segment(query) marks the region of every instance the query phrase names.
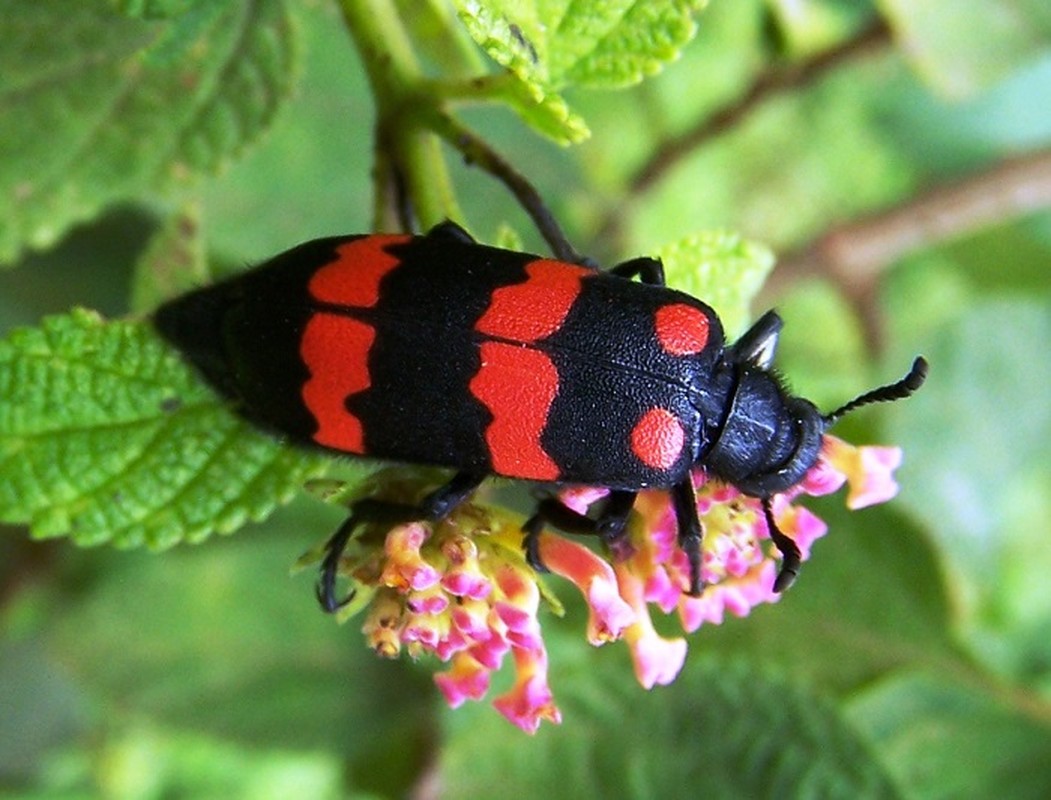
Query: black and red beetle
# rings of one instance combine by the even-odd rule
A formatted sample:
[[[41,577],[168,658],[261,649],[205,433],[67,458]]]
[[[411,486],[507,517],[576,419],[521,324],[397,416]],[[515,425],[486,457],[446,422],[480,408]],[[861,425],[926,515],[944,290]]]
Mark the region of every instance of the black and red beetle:
[[[293,441],[351,455],[454,468],[453,478],[414,507],[362,500],[328,545],[318,594],[328,611],[339,607],[334,588],[340,555],[357,525],[368,520],[443,519],[490,474],[547,483],[602,486],[611,492],[596,519],[569,510],[552,498],[541,501],[525,527],[527,547],[546,521],[569,532],[597,533],[611,541],[623,532],[636,495],[642,488],[667,488],[677,516],[680,544],[691,559],[691,592],[700,592],[700,526],[690,472],[696,468],[762,501],[772,539],[784,557],[774,589],[786,589],[800,569],[799,548],[775,526],[769,499],[799,482],[818,458],[824,432],[839,416],[863,404],[906,397],[922,385],[928,365],[918,357],[904,379],[864,394],[826,416],[809,401],[789,394],[771,368],[782,321],[769,311],[734,344],[726,346],[720,320],[707,304],[665,286],[662,264],[653,258],[634,258],[607,271],[477,244],[461,227],[443,222],[424,236],[366,234],[308,241],[241,275],[175,299],[156,311],[156,326],[246,418]]]

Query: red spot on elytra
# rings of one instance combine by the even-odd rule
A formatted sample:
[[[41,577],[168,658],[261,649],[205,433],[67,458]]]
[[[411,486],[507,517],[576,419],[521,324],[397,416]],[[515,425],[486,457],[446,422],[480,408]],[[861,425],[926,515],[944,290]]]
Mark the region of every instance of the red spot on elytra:
[[[494,418],[484,433],[494,471],[501,475],[533,480],[556,480],[560,474],[558,466],[541,446],[541,437],[550,408],[558,389],[558,373],[550,358],[542,352],[501,342],[485,342],[480,347],[481,367],[468,386],[471,392],[486,407]]]
[[[641,418],[632,430],[631,437],[631,447],[636,456],[645,464],[656,469],[666,470],[673,466],[681,455],[685,441],[685,431],[675,415],[663,408],[651,408]]]
[[[475,325],[477,331],[486,335],[524,343],[532,343],[550,335],[560,328],[579,294],[583,277],[594,274],[592,270],[553,260],[537,259],[526,266],[527,279],[521,283],[499,288],[493,292],[489,307]]]
[[[302,400],[319,426],[312,438],[319,444],[342,451],[361,454],[365,452],[363,424],[346,406],[347,398],[368,388],[371,382],[368,370],[368,354],[375,338],[375,331],[370,325],[342,315],[320,312],[310,318],[304,330],[300,344],[300,356],[311,373],[301,390]]]
[[[405,235],[372,235],[341,244],[336,248],[337,258],[318,269],[309,280],[309,292],[317,301],[359,308],[367,308],[377,305],[380,293],[379,286],[383,277],[400,263],[400,259],[383,249],[391,245],[407,242],[410,237]]]
[[[692,355],[701,352],[708,342],[710,325],[708,316],[701,310],[683,303],[675,303],[663,306],[656,311],[654,320],[656,335],[661,346],[668,354],[679,356]]]

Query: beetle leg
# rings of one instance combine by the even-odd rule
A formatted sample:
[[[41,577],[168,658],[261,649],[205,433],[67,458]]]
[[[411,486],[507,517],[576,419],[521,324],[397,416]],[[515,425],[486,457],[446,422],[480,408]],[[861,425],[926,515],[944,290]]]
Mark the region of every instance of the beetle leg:
[[[437,522],[445,518],[474,492],[484,479],[486,475],[462,470],[445,484],[428,494],[418,506],[403,504],[372,498],[365,498],[354,503],[349,516],[326,543],[316,593],[319,603],[326,612],[333,613],[353,599],[354,591],[341,600],[336,597],[336,586],[340,560],[355,529],[360,525],[371,523],[381,523],[392,527],[418,520]]]
[[[433,226],[427,233],[427,238],[437,238],[451,240],[467,244],[472,244],[476,243],[474,238],[459,224],[450,220],[445,220]]]
[[[678,545],[688,556],[690,571],[690,578],[688,594],[695,597],[700,596],[704,590],[704,584],[701,578],[701,547],[703,539],[703,530],[698,516],[695,490],[691,477],[685,479],[672,487],[671,493],[678,531]]]
[[[544,498],[538,504],[534,513],[522,526],[525,536],[523,543],[528,563],[539,572],[548,572],[540,556],[538,547],[539,535],[546,523],[568,533],[600,536],[606,544],[612,544],[624,537],[628,517],[633,507],[637,492],[612,490],[602,511],[596,519],[569,508],[554,497]]]
[[[543,573],[549,572],[539,552],[539,537],[546,523],[566,532],[587,535],[597,535],[597,524],[595,520],[567,507],[554,497],[541,499],[533,514],[521,527],[524,533],[523,546],[527,562],[535,571]]]
[[[801,567],[801,552],[793,539],[780,531],[773,516],[772,507],[770,498],[765,498],[761,501],[770,537],[782,555],[782,563],[773,585],[774,592],[779,593],[789,588],[797,577]]]
[[[351,601],[357,593],[353,589],[342,601],[336,598],[335,587],[340,559],[354,530],[361,521],[352,511],[351,515],[346,519],[324,545],[324,555],[320,569],[318,582],[315,588],[315,594],[322,609],[328,613],[333,613]]]
[[[662,286],[666,284],[663,267],[660,260],[648,257],[639,257],[624,262],[609,270],[610,274],[629,279],[638,276],[642,283]]]
[[[428,521],[436,522],[445,518],[458,506],[474,493],[487,476],[483,473],[477,473],[469,471],[462,471],[455,474],[451,480],[426,496],[421,503],[419,510],[422,514],[422,518]]]

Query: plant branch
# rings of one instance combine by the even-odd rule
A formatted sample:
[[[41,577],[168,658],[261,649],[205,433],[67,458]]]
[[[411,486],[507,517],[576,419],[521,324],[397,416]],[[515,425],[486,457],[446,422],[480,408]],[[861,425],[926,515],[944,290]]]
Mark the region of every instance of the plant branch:
[[[388,0],[342,0],[340,5],[345,22],[365,67],[376,106],[376,147],[377,151],[376,192],[374,228],[378,230],[415,227],[417,220],[409,219],[403,209],[409,207],[426,228],[446,218],[459,216],[450,176],[442,158],[438,139],[427,128],[427,118],[421,110],[427,103],[420,103],[424,80],[407,32],[396,10]]]
[[[879,327],[872,301],[880,276],[891,266],[910,253],[944,243],[1009,220],[1051,207],[1051,147],[998,163],[989,169],[958,182],[934,188],[902,205],[872,216],[834,227],[800,249],[783,257],[768,282],[767,291],[776,293],[780,287],[807,276],[824,275],[835,281],[860,310],[868,331],[870,344],[878,342]]]
[[[736,126],[755,109],[773,96],[802,87],[842,64],[878,49],[890,42],[891,32],[883,17],[878,17],[872,24],[857,35],[793,67],[762,73],[742,97],[700,121],[692,128],[677,136],[665,140],[629,180],[629,192],[634,195],[645,191],[662,178],[678,162],[711,139]]]
[[[787,277],[818,273],[828,274],[844,285],[872,283],[887,268],[908,254],[1047,207],[1051,206],[1051,149],[1045,149],[1001,162],[990,169],[953,184],[937,187],[896,208],[833,228],[799,251],[782,259],[777,271]]]
[[[484,141],[441,110],[442,100],[490,100],[505,93],[516,84],[500,77],[450,83],[425,79],[415,58],[407,31],[389,0],[340,0],[344,19],[366,68],[377,111],[374,181],[374,230],[427,228],[444,219],[461,217],[439,143],[442,138],[462,154],[467,162],[475,164],[502,182],[525,209],[558,258],[578,262],[582,261],[533,185]]]
[[[448,115],[442,115],[437,128],[440,135],[452,146],[462,153],[466,162],[477,166],[503,183],[515,197],[530,217],[556,257],[574,263],[582,263],[586,260],[574,249],[553,215],[534,186],[506,160],[482,139]]]
[[[714,138],[741,124],[743,120],[770,98],[808,85],[838,66],[882,48],[891,41],[891,31],[883,18],[879,17],[868,27],[855,36],[793,67],[763,72],[740,98],[700,120],[690,129],[661,143],[646,161],[629,178],[625,195],[630,201],[621,204],[607,214],[598,228],[597,238],[616,239],[625,217],[634,203],[685,158]]]

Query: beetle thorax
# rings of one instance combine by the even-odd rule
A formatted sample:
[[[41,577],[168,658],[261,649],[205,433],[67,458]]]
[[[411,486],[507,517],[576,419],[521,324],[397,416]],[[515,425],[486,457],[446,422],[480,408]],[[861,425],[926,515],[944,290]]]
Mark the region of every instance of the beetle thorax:
[[[735,364],[737,380],[731,391],[724,421],[714,441],[699,462],[709,474],[730,484],[751,496],[766,497],[797,484],[817,460],[825,427],[824,419],[816,407],[807,400],[789,395],[774,375],[763,369]]]

